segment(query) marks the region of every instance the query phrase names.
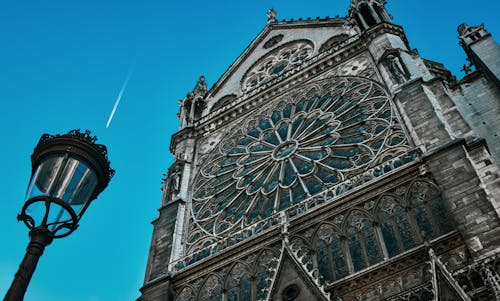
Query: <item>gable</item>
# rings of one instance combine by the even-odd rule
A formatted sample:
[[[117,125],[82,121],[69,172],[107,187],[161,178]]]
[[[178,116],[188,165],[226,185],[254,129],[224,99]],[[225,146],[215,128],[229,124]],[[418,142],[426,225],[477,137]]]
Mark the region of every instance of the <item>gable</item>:
[[[207,105],[203,115],[205,115],[221,105],[215,105],[221,100],[227,99],[227,95],[234,95],[238,98],[267,82],[302,64],[313,57],[335,45],[332,41],[338,41],[357,34],[350,26],[346,26],[345,19],[329,19],[321,21],[317,20],[309,21],[301,21],[293,23],[272,23],[267,26],[212,87],[207,96]]]
[[[310,259],[303,255],[299,255],[300,251],[292,249],[295,246],[289,244],[287,225],[283,229],[284,236],[281,255],[278,261],[278,266],[274,276],[270,281],[271,286],[269,289],[268,300],[277,301],[325,301],[330,300],[330,294],[325,292],[317,277],[315,272],[311,267]]]

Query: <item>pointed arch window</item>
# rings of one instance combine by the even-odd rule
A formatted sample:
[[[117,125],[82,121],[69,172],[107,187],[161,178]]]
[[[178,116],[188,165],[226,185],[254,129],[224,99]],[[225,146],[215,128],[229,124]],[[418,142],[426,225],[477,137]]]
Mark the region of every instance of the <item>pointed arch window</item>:
[[[223,297],[221,281],[218,276],[214,275],[210,275],[206,280],[201,288],[197,299],[195,300],[216,301],[222,301],[222,295]]]
[[[345,231],[352,262],[353,268],[355,272],[377,263],[381,261],[383,257],[380,242],[378,241],[373,222],[367,213],[355,210],[350,214],[345,225]]]
[[[316,248],[317,266],[318,270],[324,281],[335,281],[343,278],[349,274],[344,244],[344,240],[335,226],[328,224],[322,224],[317,230],[314,241]]]
[[[390,195],[385,195],[381,197],[377,206],[377,217],[382,234],[389,257],[392,257],[397,255],[416,246],[416,239],[417,235],[413,229],[408,218],[407,210],[403,206],[402,200],[396,196]]]
[[[266,279],[271,277],[271,270],[276,267],[278,262],[275,255],[273,251],[269,250],[264,250],[259,256],[252,270],[255,271],[254,277],[254,281],[252,284],[252,294],[257,297],[252,300],[264,300],[267,295],[268,283]]]
[[[447,215],[443,202],[438,189],[432,184],[426,181],[418,180],[411,185],[407,194],[407,202],[412,209],[412,213],[416,223],[421,231],[427,239],[432,239],[444,234],[454,229],[449,218],[441,218]]]
[[[251,281],[250,275],[249,268],[246,264],[237,262],[232,268],[228,276],[226,283],[226,295],[227,293],[226,301],[243,301],[252,300],[251,287],[252,286]]]
[[[188,286],[186,287],[184,287],[176,297],[175,300],[178,301],[195,301],[195,295],[192,288]]]

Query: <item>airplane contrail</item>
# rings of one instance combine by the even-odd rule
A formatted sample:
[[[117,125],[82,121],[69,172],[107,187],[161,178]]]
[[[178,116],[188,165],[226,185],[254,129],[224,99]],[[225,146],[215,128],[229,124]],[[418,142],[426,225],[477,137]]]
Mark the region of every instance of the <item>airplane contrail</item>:
[[[120,90],[116,100],[113,108],[110,115],[106,125],[106,128],[108,128],[115,114],[117,108],[123,95],[124,91],[127,86],[133,72],[133,68],[131,68]]]

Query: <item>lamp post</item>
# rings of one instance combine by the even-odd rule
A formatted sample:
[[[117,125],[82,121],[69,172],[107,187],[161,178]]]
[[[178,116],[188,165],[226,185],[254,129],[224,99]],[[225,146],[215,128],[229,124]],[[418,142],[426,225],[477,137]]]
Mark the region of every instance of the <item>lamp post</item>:
[[[114,174],[107,156],[106,146],[95,143],[97,138],[91,136],[89,131],[72,130],[66,134],[60,135],[43,134],[31,157],[32,165],[32,173],[26,196],[25,204],[17,218],[25,224],[30,230],[29,234],[30,238],[26,253],[10,287],[3,301],[21,301],[23,298],[38,261],[46,246],[50,244],[54,238],[59,238],[67,236],[77,229],[79,221],[90,204],[105,188]]]

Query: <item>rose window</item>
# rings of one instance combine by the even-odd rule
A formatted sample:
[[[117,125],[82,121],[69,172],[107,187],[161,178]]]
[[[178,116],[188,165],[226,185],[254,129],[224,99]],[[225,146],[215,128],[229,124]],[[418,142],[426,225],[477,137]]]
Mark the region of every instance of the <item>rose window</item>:
[[[272,51],[266,55],[247,71],[242,81],[242,90],[247,91],[257,87],[263,83],[268,81],[280,75],[292,66],[299,65],[312,54],[314,48],[312,42],[301,40],[288,43]]]
[[[246,117],[245,121],[229,133],[204,160],[194,184],[192,217],[201,231],[191,234],[191,244],[203,235],[220,236],[231,231],[243,228],[297,203],[401,153],[408,149],[408,142],[396,118],[387,93],[380,85],[368,79],[349,77],[321,79],[283,95],[270,105]]]

